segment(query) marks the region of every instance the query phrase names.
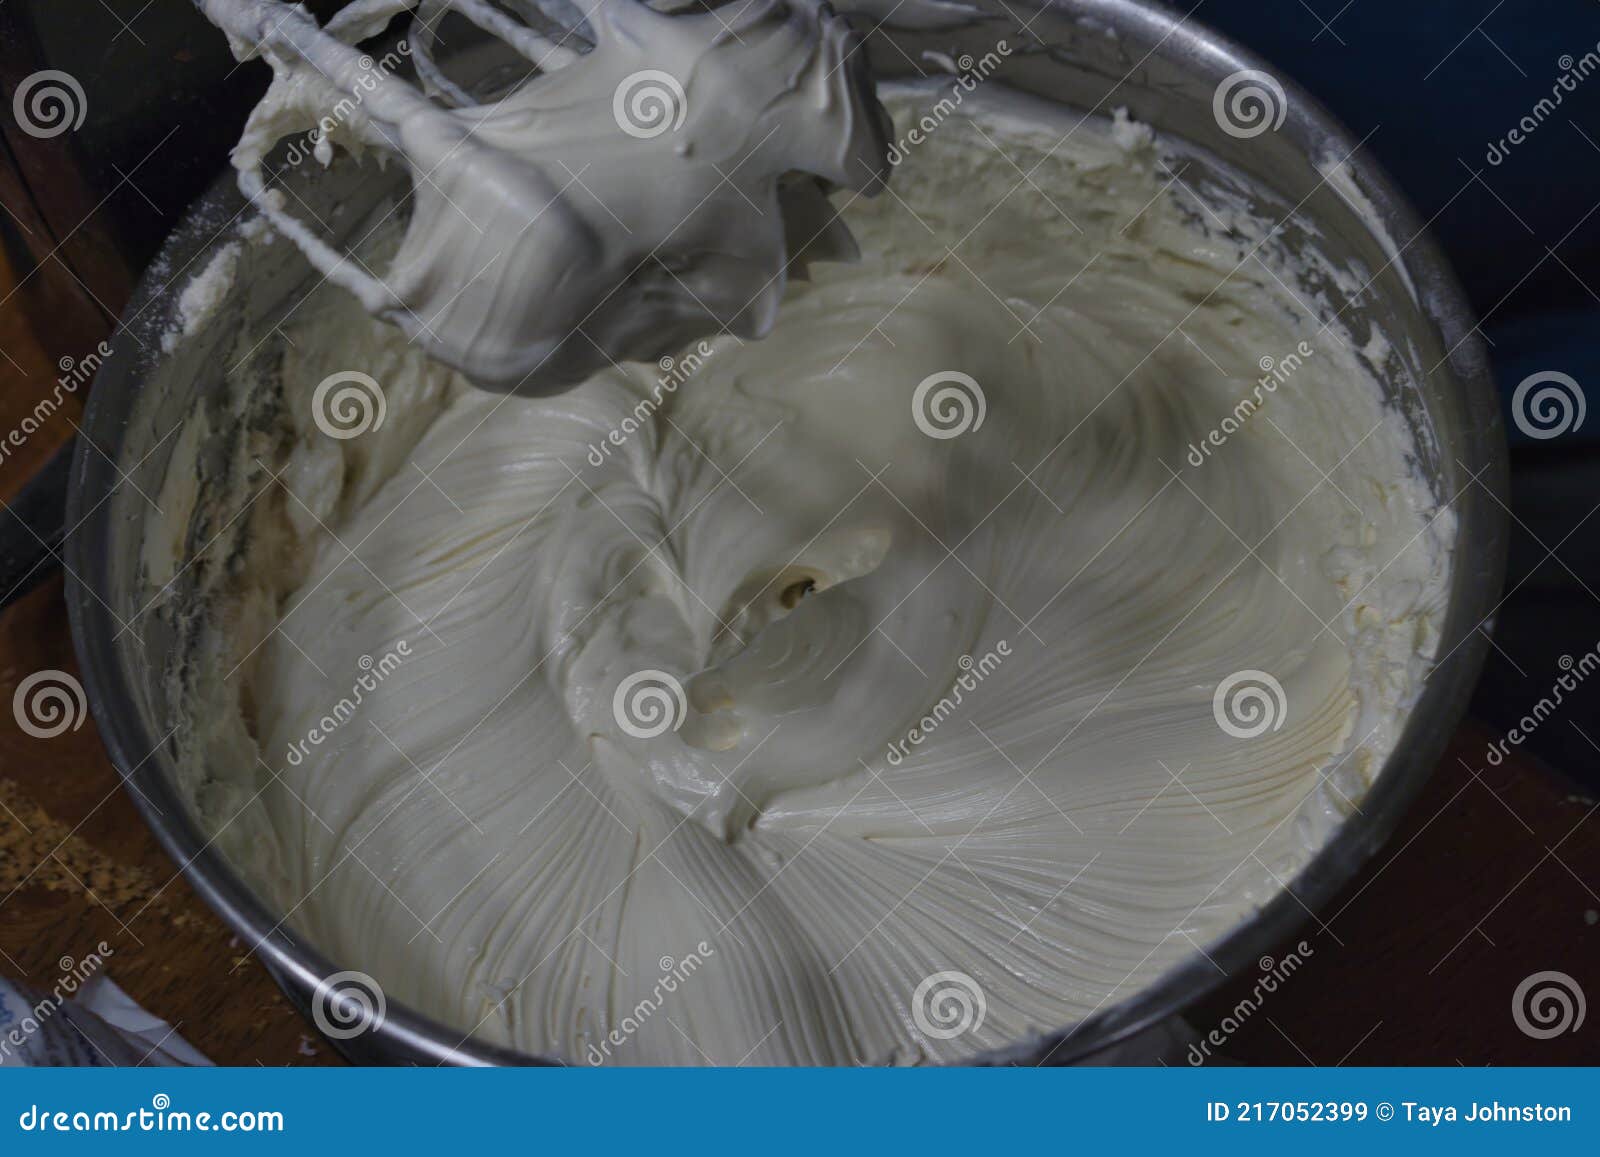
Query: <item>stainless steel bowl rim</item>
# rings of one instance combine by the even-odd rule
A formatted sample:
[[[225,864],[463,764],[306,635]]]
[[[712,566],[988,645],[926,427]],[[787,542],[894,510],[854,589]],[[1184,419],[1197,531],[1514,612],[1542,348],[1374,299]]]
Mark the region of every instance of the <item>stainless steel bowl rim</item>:
[[[1382,845],[1416,795],[1461,717],[1482,663],[1487,641],[1471,628],[1489,619],[1502,582],[1506,539],[1504,515],[1490,514],[1475,545],[1480,582],[1452,599],[1451,615],[1462,641],[1433,672],[1381,774],[1363,800],[1361,816],[1346,820],[1290,885],[1224,938],[1131,994],[1074,1025],[974,1056],[969,1063],[1014,1065],[1082,1061],[1186,1008],[1284,942]],[[69,623],[91,707],[108,752],[150,828],[200,897],[249,944],[292,1001],[306,1012],[322,982],[342,968],[282,925],[199,831],[172,785],[147,756],[161,744],[135,709],[132,689],[112,646],[120,626],[94,593],[108,576],[98,508],[120,479],[113,464],[132,402],[124,394],[97,388],[91,392],[72,469],[65,554]],[[1391,237],[1406,239],[1398,258],[1415,285],[1430,287],[1421,308],[1439,329],[1468,408],[1481,423],[1477,435],[1488,468],[1477,482],[1498,499],[1506,495],[1505,458],[1496,396],[1474,317],[1457,280],[1416,214],[1368,152],[1315,99],[1251,52],[1161,4],[1140,0],[1043,0],[1038,5],[1126,31],[1212,77],[1247,69],[1269,71],[1280,79],[1293,113],[1282,128],[1308,151],[1337,149]],[[562,1064],[479,1041],[393,1002],[381,1025],[363,1037],[335,1043],[353,1059],[452,1064]],[[124,316],[137,341],[116,341],[96,381],[134,379],[146,347],[159,348],[164,311],[151,307],[169,288],[154,272],[144,275]],[[215,240],[216,207],[244,208],[230,171],[194,206],[165,244],[166,257],[206,247]]]

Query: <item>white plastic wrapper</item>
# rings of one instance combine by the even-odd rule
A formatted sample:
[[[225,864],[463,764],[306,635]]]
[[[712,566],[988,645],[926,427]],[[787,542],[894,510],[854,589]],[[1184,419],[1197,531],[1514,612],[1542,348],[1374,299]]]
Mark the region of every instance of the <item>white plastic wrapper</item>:
[[[107,977],[98,974],[85,982],[70,999],[36,991],[0,978],[0,1067],[85,1066],[208,1066],[212,1063],[178,1035],[168,1023],[144,1010]]]

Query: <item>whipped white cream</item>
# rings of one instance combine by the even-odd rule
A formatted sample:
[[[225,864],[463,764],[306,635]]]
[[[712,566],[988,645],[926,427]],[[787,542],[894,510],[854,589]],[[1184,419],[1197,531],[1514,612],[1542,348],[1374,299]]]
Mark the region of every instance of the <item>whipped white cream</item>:
[[[200,497],[185,459],[207,434],[191,425],[160,504],[217,528],[214,625],[175,684],[193,722],[181,735],[193,795],[229,855],[333,961],[374,975],[388,995],[483,1039],[572,1060],[614,1063],[844,1063],[954,1059],[1074,1022],[1129,995],[1235,926],[1292,879],[1377,775],[1428,670],[1445,598],[1453,523],[1411,461],[1413,437],[1344,331],[1309,312],[1296,265],[1244,211],[1199,206],[1163,165],[1161,139],[1127,124],[1082,124],[988,87],[906,155],[885,198],[837,197],[864,256],[789,286],[776,327],[759,343],[722,335],[660,364],[610,366],[559,398],[494,397],[472,388],[326,288],[267,347],[282,415],[240,449],[236,495]],[[383,387],[387,420],[357,438],[329,438],[312,409],[318,383],[357,367]],[[156,584],[184,557],[181,531],[163,526],[146,554]],[[952,1035],[933,1001],[952,973],[971,1013]],[[902,131],[932,97],[893,100]],[[264,492],[233,530],[224,516]]]

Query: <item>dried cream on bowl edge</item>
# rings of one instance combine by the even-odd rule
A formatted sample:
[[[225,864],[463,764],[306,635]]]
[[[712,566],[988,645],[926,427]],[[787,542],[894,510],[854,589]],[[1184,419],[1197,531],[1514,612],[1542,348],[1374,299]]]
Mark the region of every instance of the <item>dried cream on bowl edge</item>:
[[[863,256],[791,285],[771,337],[705,341],[664,364],[620,364],[558,398],[496,397],[471,388],[333,290],[316,291],[236,374],[265,379],[264,428],[236,445],[233,493],[196,491],[193,461],[210,427],[187,428],[161,506],[194,526],[153,526],[148,557],[156,585],[218,529],[200,564],[210,618],[173,685],[190,713],[180,737],[187,786],[229,857],[329,959],[370,974],[387,995],[480,1039],[580,1063],[825,1064],[953,1060],[1063,1026],[1126,998],[1251,915],[1304,866],[1380,770],[1430,667],[1446,595],[1454,521],[1417,470],[1412,435],[1339,321],[1309,314],[1300,265],[1244,210],[1205,203],[1163,163],[1162,141],[1128,121],[1087,123],[988,87],[906,152],[884,197],[836,196]],[[888,100],[901,138],[936,98],[924,90]]]

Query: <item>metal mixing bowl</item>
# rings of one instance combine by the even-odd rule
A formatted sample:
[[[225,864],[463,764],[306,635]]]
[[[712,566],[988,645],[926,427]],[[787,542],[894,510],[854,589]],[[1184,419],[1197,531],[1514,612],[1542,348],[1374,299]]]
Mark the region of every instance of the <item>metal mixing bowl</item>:
[[[1291,885],[1217,945],[1075,1026],[975,1058],[1004,1064],[1085,1060],[1196,1001],[1224,978],[1277,947],[1381,845],[1433,766],[1466,707],[1485,649],[1482,625],[1500,592],[1506,543],[1504,439],[1482,345],[1455,277],[1412,211],[1363,148],[1310,97],[1280,74],[1288,111],[1279,128],[1246,138],[1221,132],[1212,104],[1220,83],[1242,69],[1274,70],[1242,49],[1160,5],[1132,0],[976,0],[991,18],[946,28],[878,29],[870,39],[871,60],[882,77],[911,76],[924,50],[982,59],[1003,37],[1013,49],[993,80],[1093,113],[1124,105],[1135,119],[1201,146],[1187,181],[1250,188],[1255,210],[1283,223],[1279,235],[1290,247],[1314,242],[1333,259],[1374,276],[1370,289],[1348,302],[1334,285],[1321,286],[1359,340],[1371,322],[1381,323],[1404,369],[1391,375],[1390,394],[1417,432],[1423,467],[1458,514],[1453,581],[1437,666],[1371,793]],[[308,282],[309,270],[287,244],[247,258],[242,291],[207,330],[169,356],[160,351],[176,281],[202,267],[243,207],[230,172],[189,212],[138,289],[87,406],[70,491],[67,602],[78,654],[102,736],[149,824],[200,894],[256,951],[292,1001],[304,1011],[321,979],[360,960],[330,961],[286,926],[212,846],[176,786],[170,711],[158,673],[176,642],[158,616],[145,614],[150,593],[141,588],[139,562],[149,496],[158,493],[176,439],[167,437],[197,400],[219,391],[237,326],[270,327]],[[380,1029],[338,1044],[352,1059],[369,1062],[538,1063],[541,1059],[470,1040],[410,1009],[391,1005]],[[393,189],[352,167],[336,168],[328,184],[297,189],[339,229],[350,228]],[[1359,196],[1342,195],[1318,170],[1317,161],[1343,158]]]

